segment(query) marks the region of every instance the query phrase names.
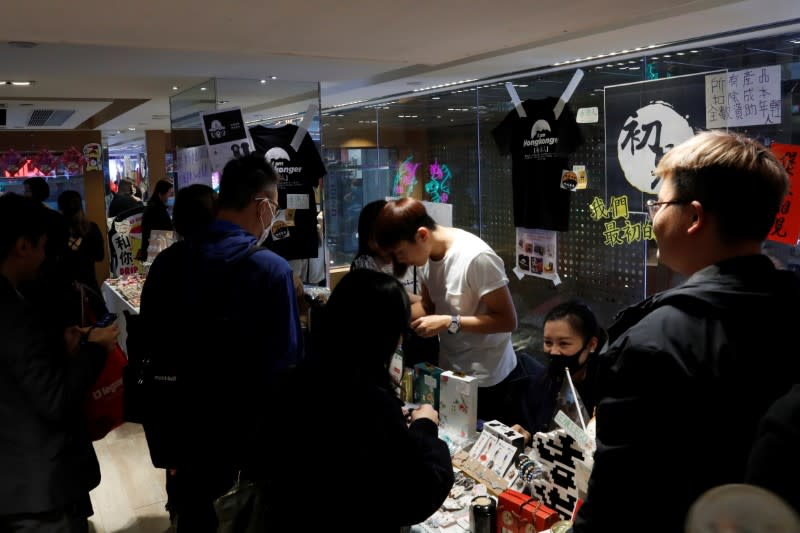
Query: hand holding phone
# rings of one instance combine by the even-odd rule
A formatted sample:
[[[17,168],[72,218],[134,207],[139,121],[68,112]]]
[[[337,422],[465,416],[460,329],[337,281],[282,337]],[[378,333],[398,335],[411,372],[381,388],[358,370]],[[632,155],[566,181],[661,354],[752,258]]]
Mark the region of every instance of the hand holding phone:
[[[114,323],[118,316],[117,314],[113,313],[108,313],[93,326],[96,328],[104,328],[109,326]]]

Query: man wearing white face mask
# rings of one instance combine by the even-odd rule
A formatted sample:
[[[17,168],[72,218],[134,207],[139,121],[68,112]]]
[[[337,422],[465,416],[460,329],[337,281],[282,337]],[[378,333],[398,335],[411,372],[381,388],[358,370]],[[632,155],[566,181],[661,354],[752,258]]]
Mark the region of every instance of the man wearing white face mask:
[[[175,445],[171,455],[157,466],[177,469],[177,510],[179,531],[197,533],[217,531],[213,500],[230,489],[240,470],[244,478],[264,478],[263,449],[269,409],[268,395],[285,371],[300,361],[303,345],[291,269],[286,260],[259,245],[267,238],[277,211],[277,176],[265,159],[254,154],[229,161],[222,173],[216,218],[205,230],[188,236],[178,244],[185,249],[170,265],[152,264],[146,284],[161,288],[142,295],[143,319],[151,308],[154,316],[171,317],[169,330],[145,320],[145,328],[159,328],[159,339],[167,338],[151,350],[173,359],[180,388],[172,421]]]

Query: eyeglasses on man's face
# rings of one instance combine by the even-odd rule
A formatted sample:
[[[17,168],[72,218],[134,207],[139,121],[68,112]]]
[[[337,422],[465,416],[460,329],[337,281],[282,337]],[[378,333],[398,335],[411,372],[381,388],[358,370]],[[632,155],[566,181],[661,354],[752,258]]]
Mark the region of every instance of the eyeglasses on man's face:
[[[257,201],[267,201],[269,205],[272,212],[273,217],[277,216],[280,210],[279,204],[270,198],[266,197],[255,197],[254,200]]]
[[[684,200],[662,201],[656,201],[651,199],[646,201],[646,205],[648,209],[648,213],[651,219],[653,219],[663,206],[674,205],[672,204],[681,205],[685,205],[691,202]]]

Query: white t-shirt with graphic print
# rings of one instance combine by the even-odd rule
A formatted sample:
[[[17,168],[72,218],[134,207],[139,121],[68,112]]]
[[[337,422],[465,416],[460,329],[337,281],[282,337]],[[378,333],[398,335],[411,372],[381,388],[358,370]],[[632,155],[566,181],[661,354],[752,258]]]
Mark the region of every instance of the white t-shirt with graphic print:
[[[487,307],[479,300],[487,294],[508,284],[503,261],[484,241],[470,233],[453,227],[453,240],[443,259],[437,261],[431,260],[419,270],[420,280],[426,287],[435,308],[434,314],[472,316],[487,313]],[[476,377],[480,387],[493,386],[505,379],[516,365],[516,357],[512,347],[511,333],[480,334],[462,331],[455,334],[445,332],[440,334],[440,366]]]

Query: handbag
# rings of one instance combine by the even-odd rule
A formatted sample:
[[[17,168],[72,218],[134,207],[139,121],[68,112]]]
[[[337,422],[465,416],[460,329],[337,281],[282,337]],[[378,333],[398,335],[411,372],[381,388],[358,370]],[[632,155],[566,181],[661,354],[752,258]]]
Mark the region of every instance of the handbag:
[[[105,365],[101,373],[90,389],[85,405],[85,411],[90,435],[93,441],[99,440],[106,436],[109,432],[124,423],[124,403],[123,370],[127,363],[127,358],[118,343],[108,354]]]
[[[218,520],[217,533],[263,533],[269,531],[269,516],[267,483],[263,481],[243,480],[240,472],[234,485],[229,491],[214,501],[214,507]]]

